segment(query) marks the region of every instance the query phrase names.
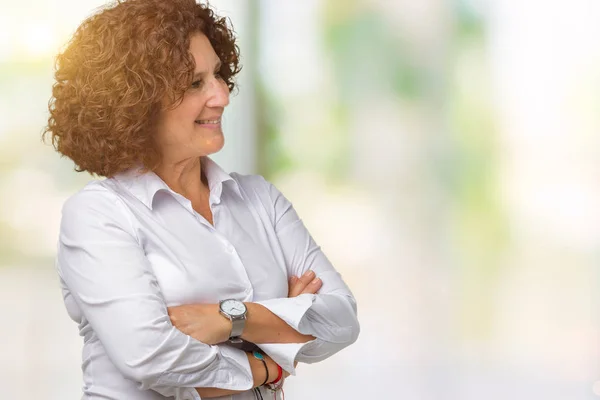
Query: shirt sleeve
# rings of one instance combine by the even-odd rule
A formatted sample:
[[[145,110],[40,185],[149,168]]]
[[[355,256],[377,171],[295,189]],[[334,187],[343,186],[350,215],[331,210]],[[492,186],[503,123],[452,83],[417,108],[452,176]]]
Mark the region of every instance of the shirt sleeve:
[[[82,313],[82,325],[87,322],[106,350],[108,356],[123,376],[138,383],[140,390],[152,389],[167,397],[174,397],[179,400],[200,399],[194,387],[211,387],[235,390],[246,390],[252,387],[252,375],[246,355],[242,350],[204,344],[181,332],[171,324],[166,305],[151,267],[133,227],[133,218],[119,197],[102,187],[87,188],[70,198],[63,207],[57,259],[58,272],[73,296]]]
[[[293,365],[294,361],[309,363],[317,362],[325,359],[353,343],[357,340],[360,328],[357,316],[357,307],[355,298],[339,274],[313,239],[291,204],[275,186],[267,182],[273,207],[273,221],[277,237],[284,255],[288,276],[300,276],[307,270],[313,270],[323,283],[318,295],[305,294],[292,298],[272,299],[258,302],[275,314],[300,333],[315,336],[315,340],[302,344],[261,344],[260,347],[285,369],[290,373],[295,374]]]

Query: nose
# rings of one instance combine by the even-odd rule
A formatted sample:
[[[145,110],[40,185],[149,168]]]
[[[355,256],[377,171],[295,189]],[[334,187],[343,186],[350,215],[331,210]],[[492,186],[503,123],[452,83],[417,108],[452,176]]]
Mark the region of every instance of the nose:
[[[212,107],[226,107],[229,103],[229,89],[226,83],[221,79],[217,79],[215,78],[211,80],[210,92],[210,96],[207,102],[207,106]]]

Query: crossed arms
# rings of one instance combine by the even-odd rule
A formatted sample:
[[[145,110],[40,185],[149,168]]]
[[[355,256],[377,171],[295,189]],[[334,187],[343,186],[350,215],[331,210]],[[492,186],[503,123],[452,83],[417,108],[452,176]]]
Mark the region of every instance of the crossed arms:
[[[136,236],[133,217],[117,195],[104,188],[98,187],[92,190],[82,191],[68,201],[63,208],[57,265],[60,276],[69,289],[86,320],[102,344],[109,358],[123,376],[137,383],[140,390],[152,389],[167,397],[184,398],[199,387],[200,396],[211,397],[216,393],[201,392],[208,388],[243,391],[263,383],[266,374],[262,365],[241,350],[215,344],[225,340],[230,331],[227,320],[214,311],[209,318],[218,318],[218,328],[192,327],[182,319],[177,320],[177,310],[167,308],[151,266]],[[303,287],[299,292],[291,282],[290,297],[248,303],[248,322],[242,338],[259,345],[267,355],[289,373],[294,373],[294,362],[310,363],[321,361],[354,342],[359,332],[355,300],[347,286],[312,239],[291,205],[273,186],[268,184],[272,201],[274,227],[285,258],[288,276],[302,276],[311,269],[321,280],[321,287]],[[196,305],[190,315],[200,320],[201,310],[206,314],[214,305]]]
[[[174,326],[184,333],[206,344],[218,344],[227,340],[231,331],[231,322],[218,313],[218,304],[192,304],[172,307],[168,308],[169,316]],[[245,327],[241,337],[245,340],[256,344],[273,343],[304,343],[317,339],[313,336],[302,334],[295,330],[265,307],[258,303],[245,303],[247,310],[247,318]],[[321,279],[315,277],[314,272],[309,270],[300,278],[292,277],[289,282],[289,289],[288,298],[295,297],[301,294],[316,294],[322,285]],[[261,385],[267,377],[264,365],[249,354],[247,355],[253,378],[253,388]],[[240,391],[215,388],[195,388],[202,398],[212,398],[238,393]],[[277,364],[268,356],[264,356],[269,373],[267,383],[274,381],[277,376]],[[289,376],[289,372],[283,371],[283,380]]]

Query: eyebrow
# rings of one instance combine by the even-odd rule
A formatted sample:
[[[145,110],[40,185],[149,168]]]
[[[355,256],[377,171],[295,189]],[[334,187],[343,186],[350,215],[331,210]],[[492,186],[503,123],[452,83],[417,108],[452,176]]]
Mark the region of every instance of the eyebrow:
[[[204,76],[207,72],[205,71],[197,71],[199,72],[195,72],[194,75],[193,79],[195,80]],[[221,69],[222,65],[221,59],[220,61],[219,59],[216,63],[213,71],[217,71]]]

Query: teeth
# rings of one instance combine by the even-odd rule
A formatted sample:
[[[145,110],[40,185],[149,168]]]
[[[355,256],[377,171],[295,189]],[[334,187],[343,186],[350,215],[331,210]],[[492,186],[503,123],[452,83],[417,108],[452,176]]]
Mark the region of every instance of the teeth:
[[[201,124],[217,124],[221,121],[219,120],[197,120],[194,122]]]

